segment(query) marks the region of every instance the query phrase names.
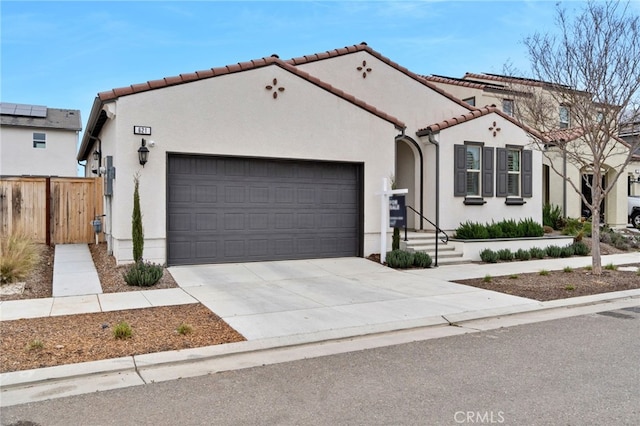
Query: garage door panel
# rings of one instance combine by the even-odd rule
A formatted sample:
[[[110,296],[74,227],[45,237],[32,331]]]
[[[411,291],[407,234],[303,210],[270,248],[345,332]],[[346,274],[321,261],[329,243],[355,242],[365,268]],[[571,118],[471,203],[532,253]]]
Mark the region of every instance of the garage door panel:
[[[167,220],[168,264],[215,263],[346,256],[358,255],[361,249],[360,222],[362,216],[360,202],[362,166],[355,164],[341,164],[321,162],[301,162],[258,159],[169,155]]]

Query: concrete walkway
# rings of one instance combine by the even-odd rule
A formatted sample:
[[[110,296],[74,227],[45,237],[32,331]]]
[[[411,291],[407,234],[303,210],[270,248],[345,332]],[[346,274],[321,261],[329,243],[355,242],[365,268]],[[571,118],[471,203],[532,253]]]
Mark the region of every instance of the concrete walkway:
[[[55,248],[53,275],[53,284],[52,293],[53,297],[76,296],[102,293],[100,282],[87,244],[57,244]]]

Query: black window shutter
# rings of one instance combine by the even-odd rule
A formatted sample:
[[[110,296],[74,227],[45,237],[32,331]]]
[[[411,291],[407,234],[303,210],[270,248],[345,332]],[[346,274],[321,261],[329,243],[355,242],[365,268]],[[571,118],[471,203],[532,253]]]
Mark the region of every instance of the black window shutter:
[[[463,145],[454,145],[454,196],[466,196],[466,147]]]
[[[532,182],[533,178],[532,161],[532,150],[522,150],[522,197],[532,197]]]
[[[507,148],[496,148],[496,195],[498,197],[507,197],[508,193],[507,185],[508,177],[508,171]]]
[[[482,154],[482,197],[493,197],[494,189],[493,190],[494,172],[494,147],[483,147]]]

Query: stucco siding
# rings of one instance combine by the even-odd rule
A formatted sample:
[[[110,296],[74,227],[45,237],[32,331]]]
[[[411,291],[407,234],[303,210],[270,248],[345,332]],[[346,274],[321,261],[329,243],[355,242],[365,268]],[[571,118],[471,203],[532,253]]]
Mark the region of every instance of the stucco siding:
[[[374,194],[380,189],[382,179],[394,173],[395,136],[398,132],[394,125],[276,66],[271,66],[118,98],[115,125],[102,133],[103,149],[106,156],[112,148],[117,174],[114,190],[114,205],[118,206],[113,215],[114,252],[120,261],[126,260],[130,234],[134,173],[140,173],[140,189],[145,239],[154,240],[154,257],[162,253],[166,229],[166,169],[168,153],[190,153],[194,154],[353,162],[364,163],[364,241],[366,253],[370,253],[379,239],[373,235],[379,227],[379,197]],[[143,137],[148,141],[154,141],[155,146],[150,147],[149,161],[144,168],[138,164],[137,150]],[[152,136],[133,135],[133,125],[151,126]],[[267,85],[284,88],[274,100],[273,89],[265,89]],[[152,254],[145,249],[145,258]]]

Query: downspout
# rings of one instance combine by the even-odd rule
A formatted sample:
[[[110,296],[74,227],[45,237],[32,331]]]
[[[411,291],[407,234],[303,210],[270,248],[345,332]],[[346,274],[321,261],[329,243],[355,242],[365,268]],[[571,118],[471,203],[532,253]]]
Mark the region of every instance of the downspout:
[[[436,182],[435,196],[435,218],[436,228],[437,228],[435,233],[436,237],[435,242],[435,260],[434,267],[438,267],[438,235],[440,227],[439,216],[440,185],[440,149],[439,142],[435,138],[433,132],[429,129],[427,132],[428,139],[431,144],[435,145],[436,151],[436,162],[435,169],[436,177],[435,184]]]
[[[563,184],[563,217],[567,218],[567,156],[566,151],[567,150],[563,149],[563,177],[564,175]]]

